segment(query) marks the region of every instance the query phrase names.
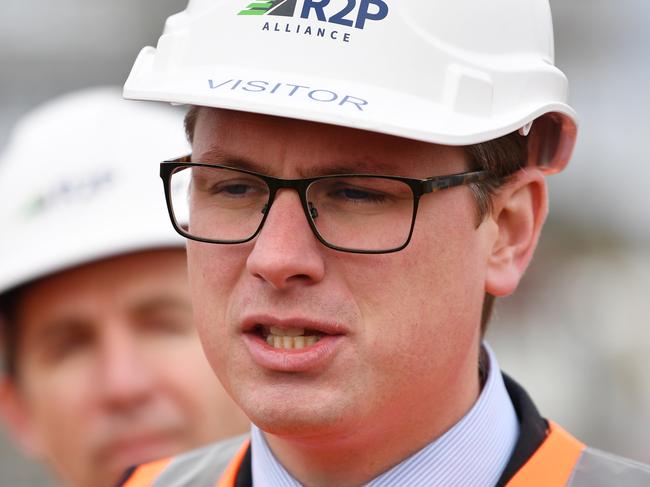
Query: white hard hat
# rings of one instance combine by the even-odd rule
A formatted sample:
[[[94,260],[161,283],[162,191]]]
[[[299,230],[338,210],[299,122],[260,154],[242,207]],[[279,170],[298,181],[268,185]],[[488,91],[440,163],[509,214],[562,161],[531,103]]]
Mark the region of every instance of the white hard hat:
[[[156,48],[146,47],[140,52],[123,90],[126,98],[225,108],[342,125],[447,145],[466,145],[484,142],[520,129],[526,135],[535,119],[529,138],[530,161],[550,172],[561,170],[569,160],[576,138],[575,112],[567,105],[567,79],[554,64],[552,19],[548,0],[279,0],[252,2],[248,0],[190,0],[186,10],[170,17]]]
[[[0,242],[0,293],[27,282],[67,268],[111,256],[152,248],[182,247],[185,241],[173,231],[168,221],[158,163],[171,155],[187,153],[189,147],[184,137],[182,114],[171,108],[125,101],[116,87],[102,87],[66,95],[39,107],[19,122],[0,161],[0,224],[2,231]]]

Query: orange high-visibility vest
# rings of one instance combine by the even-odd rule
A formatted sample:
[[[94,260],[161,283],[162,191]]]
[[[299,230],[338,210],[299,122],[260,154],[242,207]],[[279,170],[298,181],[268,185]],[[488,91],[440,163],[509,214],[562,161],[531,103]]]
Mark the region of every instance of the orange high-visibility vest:
[[[551,427],[547,438],[538,450],[515,476],[508,482],[507,487],[565,487],[585,446],[554,423],[550,423]],[[145,465],[144,464],[122,487],[152,487],[156,478],[171,463],[172,457]],[[248,439],[242,445],[229,464],[214,487],[235,487],[236,478],[241,466],[242,461],[250,445]]]
[[[527,446],[517,446],[510,463],[497,485],[503,487],[581,487],[604,486],[627,487],[650,487],[650,467],[646,466],[587,447],[553,422],[545,422],[539,415],[524,390],[505,375],[507,388],[521,422],[521,439],[535,440]],[[218,443],[197,451],[140,466],[131,475],[121,487],[225,487],[250,486],[250,440],[240,438]]]
[[[507,484],[507,487],[562,487],[567,486],[583,451],[586,447],[556,424],[551,422],[549,432],[546,439],[535,453]],[[133,476],[125,483],[123,487],[152,487],[156,479],[172,461],[172,457],[151,463],[139,468]],[[247,439],[241,446],[224,471],[214,487],[235,487],[236,478],[247,450],[251,446]]]

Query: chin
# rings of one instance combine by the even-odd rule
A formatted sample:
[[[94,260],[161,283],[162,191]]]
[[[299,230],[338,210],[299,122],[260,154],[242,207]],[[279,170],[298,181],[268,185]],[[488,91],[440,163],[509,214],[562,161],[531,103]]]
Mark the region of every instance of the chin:
[[[342,418],[325,417],[319,414],[292,414],[291,415],[261,414],[257,417],[255,417],[253,423],[259,428],[267,433],[281,437],[306,438],[312,438],[335,435],[342,433],[346,429],[342,427],[345,422]]]
[[[270,394],[265,394],[260,389],[256,393],[243,398],[242,405],[246,414],[257,427],[268,433],[279,436],[294,436],[298,437],[328,435],[342,430],[346,424],[351,422],[354,415],[350,413],[353,409],[344,407],[341,401],[336,400],[336,395],[330,395],[322,400],[309,395],[295,394],[288,393],[284,394],[280,391],[275,391]]]

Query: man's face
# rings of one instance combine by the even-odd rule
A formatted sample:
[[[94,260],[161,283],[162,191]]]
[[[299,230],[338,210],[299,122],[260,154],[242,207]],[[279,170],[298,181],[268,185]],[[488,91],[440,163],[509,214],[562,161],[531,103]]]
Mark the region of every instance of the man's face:
[[[382,436],[407,424],[417,428],[426,421],[449,423],[451,416],[467,410],[478,390],[477,360],[481,304],[485,289],[486,256],[495,231],[488,223],[477,227],[476,204],[468,187],[461,187],[423,196],[410,246],[400,252],[380,255],[363,255],[334,251],[320,244],[312,233],[295,191],[284,189],[277,194],[261,233],[251,242],[234,245],[219,245],[189,242],[188,252],[196,320],[206,354],[224,385],[256,424],[271,434],[306,438],[348,434]],[[388,174],[422,178],[466,171],[469,165],[463,150],[350,129],[286,119],[204,108],[200,111],[194,133],[193,161],[241,166],[281,178],[296,178],[347,172]],[[276,333],[315,335],[322,337],[316,345],[298,350],[276,349],[264,340],[271,325],[282,330]]]
[[[48,461],[68,483],[78,486],[112,486],[129,466],[198,446],[219,437],[238,433],[246,429],[246,420],[226,395],[205,361],[193,325],[186,271],[185,252],[181,250],[160,250],[113,258],[60,273],[29,286],[20,299],[16,323],[21,329],[18,351],[18,375],[12,388],[12,397],[22,415],[22,438],[35,453]]]

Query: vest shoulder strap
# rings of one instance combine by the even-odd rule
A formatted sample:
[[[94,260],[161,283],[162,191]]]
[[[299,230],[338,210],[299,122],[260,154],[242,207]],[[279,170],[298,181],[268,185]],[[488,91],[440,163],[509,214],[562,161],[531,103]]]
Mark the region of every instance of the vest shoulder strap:
[[[164,469],[172,460],[172,458],[165,458],[160,460],[159,460],[142,465],[136,468],[122,485],[122,487],[147,487],[151,485]]]
[[[196,450],[174,457],[142,465],[136,468],[126,481],[122,485],[122,487],[161,487],[165,486],[186,487],[221,487],[220,479],[237,457],[240,461],[236,464],[235,475],[241,462],[240,451],[242,459],[249,444],[247,434],[218,442]]]
[[[544,442],[509,482],[506,487],[608,487],[612,486],[623,487],[650,487],[650,466],[587,447],[554,423],[549,420],[549,432]]]
[[[235,487],[237,478],[242,465],[242,463],[250,447],[250,440],[246,440],[240,447],[240,448],[227,466],[217,484],[216,487]]]
[[[549,421],[549,430],[546,438],[541,445],[507,484],[507,487],[562,487],[566,486],[582,453],[585,448],[584,444],[580,442],[552,421]]]

